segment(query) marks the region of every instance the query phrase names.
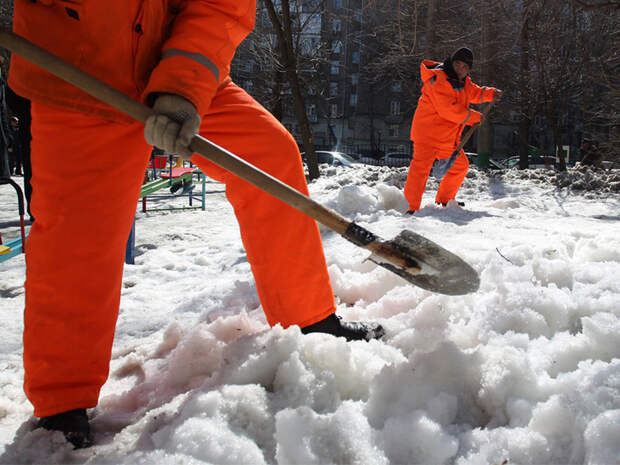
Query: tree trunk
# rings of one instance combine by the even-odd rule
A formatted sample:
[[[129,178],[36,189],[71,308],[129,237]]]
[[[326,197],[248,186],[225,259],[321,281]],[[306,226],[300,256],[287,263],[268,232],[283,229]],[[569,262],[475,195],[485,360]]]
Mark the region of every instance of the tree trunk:
[[[488,168],[492,150],[492,140],[493,132],[490,117],[486,117],[482,121],[478,129],[477,146],[478,157],[477,158],[478,165],[482,168]],[[490,39],[490,35],[491,22],[486,15],[482,15],[481,22],[481,48],[480,52],[482,69],[480,74],[482,84],[485,85],[489,79],[490,60],[493,55],[491,50],[492,42]],[[488,0],[483,0],[481,6],[481,11],[488,10]]]
[[[304,100],[302,94],[296,69],[287,65],[287,72],[291,88],[296,114],[300,129],[309,172],[310,181],[317,178],[321,175],[318,168],[318,162],[314,146],[312,132],[307,116]]]
[[[372,82],[369,87],[370,89],[370,94],[368,111],[369,119],[370,141],[371,151],[374,156],[378,157],[380,151],[380,147],[376,136],[375,117],[374,98],[376,85]]]
[[[529,56],[529,36],[528,34],[530,1],[524,3],[520,39],[521,50],[520,77],[520,110],[519,133],[519,169],[527,169],[529,165],[528,159],[529,157],[529,133],[531,122],[529,115],[530,113],[530,106],[529,77],[530,73]]]
[[[554,138],[556,149],[558,164],[556,168],[558,171],[565,172],[567,169],[566,165],[566,161],[562,147],[562,141],[557,119],[552,120],[552,129],[554,136]]]
[[[276,97],[270,109],[275,118],[281,121],[284,115],[284,108],[282,99],[283,91],[283,77],[281,72],[277,68],[274,72],[274,85],[273,92]]]
[[[428,0],[428,9],[426,21],[426,34],[427,40],[425,50],[427,59],[439,59],[435,56],[436,42],[436,35],[435,33],[437,26],[435,23],[436,19],[437,4],[437,0]]]
[[[313,141],[312,132],[307,115],[305,105],[297,72],[297,62],[293,46],[292,27],[290,15],[290,7],[289,0],[281,0],[282,16],[281,22],[272,0],[263,0],[266,6],[275,31],[277,35],[281,57],[289,83],[294,103],[296,116],[300,130],[305,153],[306,162],[308,167],[310,180],[317,179],[320,175],[318,167],[318,162],[315,151]]]

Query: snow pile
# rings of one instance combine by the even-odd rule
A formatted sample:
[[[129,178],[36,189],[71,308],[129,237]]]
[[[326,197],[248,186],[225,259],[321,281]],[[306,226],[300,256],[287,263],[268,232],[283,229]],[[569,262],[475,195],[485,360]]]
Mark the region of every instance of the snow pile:
[[[558,185],[558,175],[540,170],[489,173],[471,169],[458,196],[467,206],[440,208],[433,203],[437,181],[429,180],[422,208],[414,217],[403,215],[408,206],[402,194],[407,169],[361,166],[349,169],[323,167],[323,176],[310,186],[313,198],[387,239],[408,228],[461,255],[481,274],[480,291],[460,298],[436,294],[412,286],[390,272],[365,260],[368,253],[322,227],[326,256],[340,314],[346,319],[377,319],[387,328],[383,341],[349,343],[320,333],[303,336],[298,328],[267,327],[234,219],[219,184],[208,182],[207,211],[137,214],[137,264],[125,268],[121,308],[109,380],[103,388],[99,406],[90,412],[97,445],[89,449],[72,451],[60,434],[35,429],[30,406],[22,391],[21,345],[24,266],[23,256],[0,264],[0,354],[0,463],[195,464],[498,464],[582,463],[602,465],[620,463],[620,276],[619,199],[608,173],[590,172],[589,192],[571,185]],[[12,192],[0,191],[2,205],[12,205]],[[0,222],[13,220],[14,211],[3,207]]]

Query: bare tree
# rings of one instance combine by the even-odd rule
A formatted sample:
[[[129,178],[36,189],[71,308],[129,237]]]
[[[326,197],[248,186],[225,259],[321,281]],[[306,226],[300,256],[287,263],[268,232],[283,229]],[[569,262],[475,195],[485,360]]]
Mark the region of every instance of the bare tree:
[[[530,72],[530,32],[532,0],[525,0],[523,6],[521,20],[519,40],[520,50],[519,88],[520,94],[519,107],[520,105],[519,128],[519,169],[524,169],[528,168],[529,150],[529,132],[532,118],[531,111]]]
[[[501,142],[518,147],[521,168],[527,168],[532,147],[559,153],[563,145],[579,146],[581,134],[596,135],[609,151],[620,145],[618,72],[620,66],[617,43],[620,37],[618,1],[590,0],[520,0],[369,0],[362,3],[364,11],[363,29],[350,38],[363,55],[363,66],[359,66],[359,84],[355,92],[365,92],[355,110],[355,118],[368,128],[368,137],[373,147],[378,145],[377,132],[391,119],[384,96],[391,93],[390,85],[397,80],[402,82],[402,104],[411,115],[420,93],[419,66],[423,58],[442,61],[461,45],[472,47],[476,58],[471,77],[476,83],[502,88],[505,92],[502,100],[492,112],[490,120],[477,133],[479,151],[485,152],[498,140],[496,123],[502,123]],[[276,115],[299,115],[304,106],[296,96],[295,87],[299,88],[302,97],[327,108],[331,98],[343,98],[343,92],[333,97],[325,85],[335,79],[316,79],[328,62],[330,50],[322,43],[311,58],[299,52],[302,22],[295,8],[302,2],[263,0],[264,12],[271,2],[271,18],[268,27],[263,29],[263,51],[252,50],[253,58],[263,63],[265,93],[262,97]],[[332,2],[325,2],[324,18],[342,14],[345,9],[331,10]],[[513,132],[509,129],[516,116],[518,123]],[[287,23],[284,6],[291,8]],[[559,160],[558,167],[563,170],[565,160]],[[347,19],[342,15],[343,33]],[[550,149],[549,134],[554,148]]]
[[[0,26],[7,28],[11,26],[12,22],[13,0],[0,0]]]
[[[497,0],[479,0],[479,9],[484,13],[480,15],[480,25],[479,44],[475,68],[480,79],[480,83],[484,85],[492,85],[506,89],[498,83],[498,73],[504,60],[505,34],[502,34],[506,26],[502,23],[506,22],[499,7]],[[489,158],[493,149],[493,126],[491,122],[498,109],[497,109],[482,121],[477,136],[478,161],[480,166],[487,167]]]
[[[555,149],[559,163],[557,167],[560,171],[566,171],[566,160],[562,148],[564,144],[560,124],[566,124],[571,107],[574,103],[575,94],[579,89],[579,80],[575,77],[580,75],[582,62],[579,58],[576,40],[577,35],[576,31],[577,25],[574,5],[560,0],[539,0],[534,2],[536,10],[532,16],[533,31],[532,36],[532,50],[536,63],[536,76],[538,87],[538,96],[545,118],[553,133]]]
[[[0,27],[9,29],[12,24],[13,2],[12,0],[0,0]],[[5,49],[1,49],[0,55],[2,55],[5,59],[9,57],[10,53]],[[2,71],[5,76],[6,74],[6,67]]]
[[[584,7],[585,2],[577,2],[581,11],[580,19],[583,24],[582,33],[578,40],[584,70],[580,78],[581,83],[580,104],[584,126],[583,130],[584,136],[597,140],[601,154],[610,161],[620,159],[620,94],[620,84],[617,77],[620,72],[620,55],[617,50],[620,39],[620,31],[618,27],[620,20],[620,8],[610,6],[604,2],[590,2]]]
[[[313,140],[312,131],[307,114],[299,75],[298,58],[298,50],[294,46],[293,21],[291,17],[291,6],[289,0],[280,0],[278,9],[273,0],[263,0],[278,39],[278,45],[280,53],[280,64],[285,71],[292,94],[296,116],[299,125],[307,163],[310,181],[320,176]]]

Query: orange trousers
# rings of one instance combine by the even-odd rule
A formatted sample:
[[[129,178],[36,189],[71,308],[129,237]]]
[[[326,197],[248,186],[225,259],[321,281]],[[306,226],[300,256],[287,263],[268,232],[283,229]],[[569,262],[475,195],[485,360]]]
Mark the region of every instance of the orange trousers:
[[[415,144],[414,149],[414,155],[410,165],[404,191],[405,197],[409,203],[409,211],[415,211],[419,210],[423,194],[425,190],[427,181],[435,159],[442,159],[449,158],[452,152],[443,151],[429,146]],[[459,155],[450,169],[442,179],[437,191],[435,201],[441,203],[446,203],[450,200],[454,199],[467,173],[469,167],[469,163],[466,154],[461,150]]]
[[[144,140],[143,125],[115,123],[101,118],[32,102],[32,146],[33,184],[32,211],[35,218],[27,243],[26,300],[24,342],[25,392],[34,406],[36,416],[46,416],[72,409],[93,407],[97,404],[100,388],[107,379],[113,339],[119,307],[125,248],[136,209],[141,185],[151,149]],[[305,326],[319,321],[336,310],[318,227],[315,221],[195,154],[192,160],[209,176],[226,184],[226,196],[233,206],[264,311],[270,324]],[[304,193],[308,192],[297,145],[285,128],[246,93],[227,79],[220,89],[202,123],[201,134]]]

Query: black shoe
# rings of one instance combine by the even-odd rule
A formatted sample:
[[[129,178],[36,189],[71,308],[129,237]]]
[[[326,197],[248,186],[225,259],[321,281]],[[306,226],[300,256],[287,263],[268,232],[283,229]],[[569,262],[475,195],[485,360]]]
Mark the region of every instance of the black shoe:
[[[59,431],[63,433],[68,442],[74,445],[74,449],[85,448],[91,446],[93,442],[90,430],[88,417],[85,409],[76,409],[50,416],[40,418],[37,424],[37,428],[42,428],[53,431]]]
[[[176,192],[183,188],[183,183],[181,182],[177,182],[173,184],[172,184],[170,188],[170,192],[173,194],[174,194],[178,193]]]
[[[459,201],[457,202],[458,206],[464,207],[465,206],[465,202]],[[438,205],[442,205],[440,206],[446,207],[447,205],[447,203],[435,202]]]
[[[318,322],[301,329],[302,333],[306,334],[314,332],[319,332],[331,334],[337,337],[345,337],[348,341],[359,340],[379,339],[386,333],[380,324],[375,323],[361,322],[353,322],[343,321],[334,312],[326,318]]]
[[[415,214],[415,210],[410,210],[406,212],[406,215],[413,215]]]
[[[195,187],[195,185],[190,181],[183,180],[182,182],[178,182],[174,184],[170,187],[170,192],[173,194],[180,195],[178,196],[183,195],[188,193],[192,191]],[[180,194],[178,191],[181,190]]]
[[[180,195],[184,195],[189,193],[197,186],[193,184],[186,184],[188,185],[184,185],[182,191]]]

